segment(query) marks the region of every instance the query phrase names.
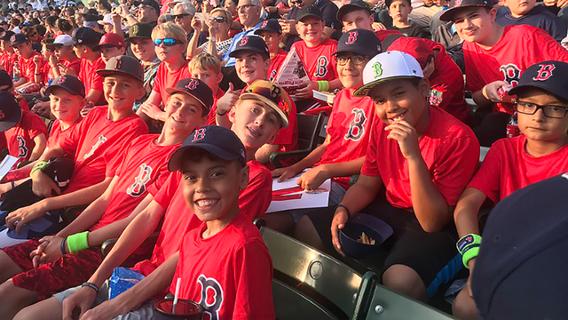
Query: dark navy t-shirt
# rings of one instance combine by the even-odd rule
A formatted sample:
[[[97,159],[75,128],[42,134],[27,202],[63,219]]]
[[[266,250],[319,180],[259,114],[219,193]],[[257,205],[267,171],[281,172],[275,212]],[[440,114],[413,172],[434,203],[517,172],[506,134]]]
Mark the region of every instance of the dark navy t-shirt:
[[[564,21],[560,18],[556,16],[542,6],[537,5],[525,16],[518,18],[512,17],[509,8],[503,7],[498,10],[497,19],[498,24],[504,26],[525,24],[540,28],[544,30],[559,42],[567,36],[567,27]]]

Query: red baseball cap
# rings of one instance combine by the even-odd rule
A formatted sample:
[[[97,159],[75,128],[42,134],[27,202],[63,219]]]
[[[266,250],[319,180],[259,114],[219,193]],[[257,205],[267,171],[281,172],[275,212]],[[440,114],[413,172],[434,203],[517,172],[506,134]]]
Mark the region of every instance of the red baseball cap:
[[[428,39],[412,37],[401,37],[392,42],[392,43],[387,49],[387,51],[400,51],[409,54],[415,58],[419,63],[422,68],[424,68],[428,62],[431,57],[434,57],[434,50],[442,51],[442,45]]]
[[[104,47],[124,47],[125,45],[125,41],[123,37],[115,33],[105,33],[101,38],[99,42],[97,47],[99,48]]]

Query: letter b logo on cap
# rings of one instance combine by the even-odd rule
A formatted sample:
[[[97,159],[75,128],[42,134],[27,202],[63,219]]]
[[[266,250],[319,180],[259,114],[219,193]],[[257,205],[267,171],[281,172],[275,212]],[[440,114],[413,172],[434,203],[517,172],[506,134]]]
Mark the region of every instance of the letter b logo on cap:
[[[535,81],[545,81],[549,79],[553,74],[553,70],[557,67],[555,65],[551,64],[541,64],[538,69],[537,74],[533,79]]]
[[[206,130],[205,128],[199,128],[198,130],[197,128],[194,134],[194,138],[193,136],[192,142],[195,142],[203,140],[205,138]]]

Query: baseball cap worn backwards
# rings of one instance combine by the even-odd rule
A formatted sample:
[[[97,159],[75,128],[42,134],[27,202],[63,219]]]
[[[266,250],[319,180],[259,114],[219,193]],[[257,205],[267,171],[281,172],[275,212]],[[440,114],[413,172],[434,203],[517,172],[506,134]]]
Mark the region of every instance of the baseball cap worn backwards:
[[[417,60],[409,54],[398,51],[387,51],[379,54],[372,58],[366,65],[363,71],[363,86],[354,92],[354,96],[366,96],[372,88],[386,81],[398,79],[411,78],[415,78],[420,79],[424,78],[423,72]]]
[[[550,60],[546,61],[540,62],[529,67],[522,75],[517,86],[509,91],[509,94],[517,94],[528,88],[537,88],[545,91],[563,100],[568,101],[568,91],[566,86],[568,82],[568,63],[559,61],[554,61]]]
[[[184,94],[192,97],[199,101],[202,105],[203,109],[207,112],[209,112],[213,104],[213,94],[209,86],[199,79],[189,78],[178,81],[175,88],[170,88],[166,89],[167,93],[171,94],[178,93]]]
[[[279,86],[267,80],[257,80],[245,88],[244,89],[239,99],[244,100],[249,99],[258,101],[273,109],[278,114],[283,128],[287,127],[289,123],[288,118],[291,107],[291,99],[285,90]]]
[[[138,60],[132,57],[124,55],[113,57],[107,61],[105,69],[102,69],[95,71],[100,75],[104,77],[112,75],[124,75],[129,76],[141,82],[145,81],[144,80],[144,71],[142,66]]]
[[[188,150],[195,149],[201,149],[223,160],[230,161],[238,160],[241,165],[246,165],[246,160],[245,149],[242,143],[236,134],[232,131],[226,128],[219,126],[207,126],[196,129],[184,142],[183,145],[174,152],[168,164],[169,171],[177,171],[181,170],[184,156]]]
[[[440,20],[448,22],[454,20],[456,15],[461,12],[468,9],[475,8],[481,8],[483,7],[488,8],[492,8],[495,4],[494,0],[457,0],[454,6],[450,8],[441,14]]]

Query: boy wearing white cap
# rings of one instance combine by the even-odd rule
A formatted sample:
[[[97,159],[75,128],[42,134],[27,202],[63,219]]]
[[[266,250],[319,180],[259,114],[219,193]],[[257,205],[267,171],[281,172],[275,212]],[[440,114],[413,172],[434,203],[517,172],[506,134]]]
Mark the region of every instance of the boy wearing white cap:
[[[441,109],[428,105],[429,85],[425,80],[419,63],[410,55],[397,51],[389,51],[376,56],[368,62],[363,71],[363,86],[353,94],[361,96],[368,96],[373,99],[378,120],[371,134],[367,155],[358,180],[347,192],[335,211],[331,225],[332,243],[336,250],[341,250],[338,234],[350,217],[363,210],[376,215],[392,226],[395,232],[391,250],[385,261],[382,278],[383,282],[387,287],[415,298],[423,299],[434,294],[441,284],[450,280],[460,269],[460,262],[456,255],[454,243],[456,236],[451,223],[451,207],[455,205],[459,196],[472,176],[477,165],[479,154],[479,144],[472,131],[465,125]],[[383,186],[386,190],[386,199],[375,200]]]

